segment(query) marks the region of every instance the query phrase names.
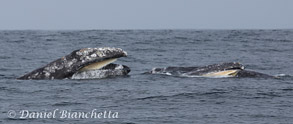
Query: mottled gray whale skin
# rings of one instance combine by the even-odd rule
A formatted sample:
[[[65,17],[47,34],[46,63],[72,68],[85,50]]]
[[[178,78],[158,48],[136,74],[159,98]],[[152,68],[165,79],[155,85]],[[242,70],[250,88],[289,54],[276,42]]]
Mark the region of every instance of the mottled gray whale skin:
[[[248,77],[255,78],[253,77],[269,78],[273,78],[274,76],[269,75],[253,71],[247,70],[245,70],[243,65],[238,62],[231,62],[227,63],[223,63],[210,65],[205,66],[191,67],[172,67],[158,68],[154,68],[148,73],[155,74],[163,74],[176,76],[193,77],[213,77],[217,76],[221,77]]]
[[[76,50],[71,53],[48,64],[43,67],[37,69],[18,78],[16,79],[23,79],[21,80],[32,79],[60,79],[71,78],[72,75],[76,73],[81,69],[84,67],[94,63],[103,61],[115,58],[124,57],[128,56],[126,52],[119,48],[112,48],[107,47],[103,48],[87,48]],[[130,70],[127,66],[123,65],[120,66],[122,67],[118,69],[122,72],[119,73],[122,75],[127,75],[130,71]],[[106,70],[111,71],[118,65],[114,64],[109,64],[102,68],[101,70]],[[110,75],[105,75],[108,76]]]

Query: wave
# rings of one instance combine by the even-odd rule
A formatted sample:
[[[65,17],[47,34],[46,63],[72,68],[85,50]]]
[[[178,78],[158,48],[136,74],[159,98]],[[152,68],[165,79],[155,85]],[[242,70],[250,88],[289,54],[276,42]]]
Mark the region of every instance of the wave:
[[[151,100],[155,99],[166,100],[169,98],[191,98],[201,96],[210,96],[219,95],[227,93],[229,93],[229,91],[212,91],[210,92],[206,92],[200,93],[202,92],[194,93],[180,93],[172,95],[168,95],[170,96],[166,95],[166,96],[164,95],[151,96],[139,98],[135,99],[137,100]]]

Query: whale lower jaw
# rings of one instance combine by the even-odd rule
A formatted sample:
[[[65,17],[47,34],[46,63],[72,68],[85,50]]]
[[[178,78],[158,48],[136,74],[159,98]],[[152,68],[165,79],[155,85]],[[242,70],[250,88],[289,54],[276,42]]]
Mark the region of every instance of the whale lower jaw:
[[[234,70],[227,70],[216,72],[211,72],[206,74],[200,75],[203,77],[217,78],[228,77],[235,77],[240,70],[236,69]]]
[[[171,72],[155,72],[153,71],[150,73],[155,74],[171,75],[175,76],[190,77],[198,77],[213,78],[221,78],[236,77],[238,73],[238,72],[242,71],[240,69],[237,69],[233,70],[228,70],[220,71],[210,72],[202,74],[196,75],[188,73],[184,73],[176,72],[177,73]],[[152,70],[158,69],[156,68]]]

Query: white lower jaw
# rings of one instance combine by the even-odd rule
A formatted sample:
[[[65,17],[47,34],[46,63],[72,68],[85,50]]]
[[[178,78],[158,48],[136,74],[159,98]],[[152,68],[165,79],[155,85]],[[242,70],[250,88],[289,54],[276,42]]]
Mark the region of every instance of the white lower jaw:
[[[79,72],[93,70],[97,70],[102,68],[106,66],[111,63],[115,62],[117,59],[115,58],[111,59],[109,59],[102,61],[91,64],[86,66],[79,70]]]
[[[200,75],[203,77],[209,77],[213,78],[214,76],[214,78],[221,77],[233,77],[237,75],[237,73],[241,70],[236,69],[234,70],[227,70],[216,72],[211,72],[206,74]]]

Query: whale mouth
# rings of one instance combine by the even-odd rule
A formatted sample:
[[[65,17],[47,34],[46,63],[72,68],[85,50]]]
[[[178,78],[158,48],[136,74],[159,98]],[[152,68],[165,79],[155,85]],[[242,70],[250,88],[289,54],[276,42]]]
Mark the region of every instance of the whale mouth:
[[[222,70],[217,71],[213,72],[205,73],[207,74],[203,74],[200,76],[207,77],[215,78],[228,77],[235,77],[238,73],[240,71],[244,69],[244,66],[237,66],[235,67],[229,67]]]
[[[130,72],[130,68],[124,65],[118,64],[113,64],[113,62],[117,61],[118,58],[127,56],[126,52],[120,49],[117,49],[117,52],[113,52],[112,54],[110,48],[105,49],[101,48],[96,49],[95,47],[93,51],[90,50],[92,49],[86,48],[88,49],[83,49],[78,51],[81,52],[82,59],[81,63],[75,71],[70,78],[73,79],[97,79],[110,77],[126,75]]]
[[[84,67],[83,67],[79,70],[77,71],[80,72],[85,71],[96,70],[100,69],[110,64],[110,63],[114,63],[113,62],[117,61],[117,58],[111,58],[113,59],[109,59],[102,61],[93,63]]]
[[[77,72],[72,75],[71,79],[97,79],[111,77],[122,75],[126,75],[130,72],[130,68],[124,65],[118,64],[113,64],[113,62],[117,61],[117,58],[110,58],[112,59],[107,59],[102,61],[96,62],[83,67],[77,71]]]
[[[221,77],[233,77],[237,75],[240,70],[241,69],[229,69],[227,70],[215,72],[211,72],[206,74],[200,75],[204,77],[209,77],[213,78],[214,76],[214,78]]]

